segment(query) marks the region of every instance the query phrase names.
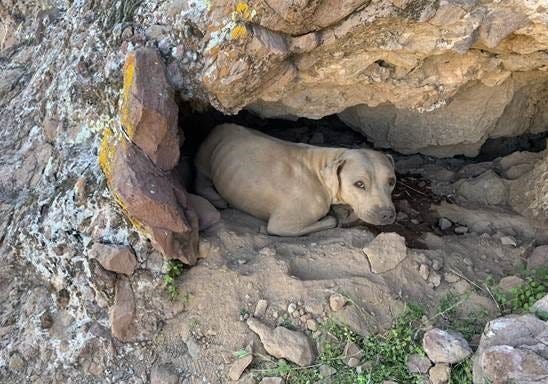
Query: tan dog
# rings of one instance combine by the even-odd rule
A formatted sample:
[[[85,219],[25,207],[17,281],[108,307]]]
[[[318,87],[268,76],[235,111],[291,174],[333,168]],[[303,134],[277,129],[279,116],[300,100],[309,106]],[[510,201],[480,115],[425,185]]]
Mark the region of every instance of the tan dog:
[[[361,220],[378,225],[394,223],[395,211],[391,198],[391,193],[396,182],[392,158],[376,151],[363,149],[326,148],[286,142],[235,124],[222,124],[215,128],[201,146],[195,160],[197,169],[196,192],[212,202],[218,208],[225,208],[228,204],[252,215],[268,221],[267,230],[269,234],[284,236],[297,236],[334,227],[338,224],[334,217],[326,216],[333,204],[348,204]]]

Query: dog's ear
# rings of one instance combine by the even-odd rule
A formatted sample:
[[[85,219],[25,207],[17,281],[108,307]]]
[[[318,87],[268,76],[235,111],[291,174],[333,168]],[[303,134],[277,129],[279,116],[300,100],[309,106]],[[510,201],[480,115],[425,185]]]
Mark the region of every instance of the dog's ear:
[[[395,162],[393,158],[390,154],[386,153],[385,154],[385,155],[388,159],[392,165],[393,168],[395,168]]]
[[[338,158],[327,164],[320,172],[323,179],[326,185],[335,201],[340,201],[339,191],[340,193],[341,182],[340,175],[346,161],[346,160]]]

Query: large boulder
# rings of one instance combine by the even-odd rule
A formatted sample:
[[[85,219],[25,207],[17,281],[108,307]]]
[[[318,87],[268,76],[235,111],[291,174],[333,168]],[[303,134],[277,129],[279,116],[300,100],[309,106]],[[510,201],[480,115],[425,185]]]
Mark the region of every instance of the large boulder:
[[[475,384],[482,384],[486,382],[497,383],[545,383],[548,378],[548,350],[546,346],[548,339],[548,324],[532,315],[512,315],[492,320],[486,325],[477,350],[474,356],[473,377]]]

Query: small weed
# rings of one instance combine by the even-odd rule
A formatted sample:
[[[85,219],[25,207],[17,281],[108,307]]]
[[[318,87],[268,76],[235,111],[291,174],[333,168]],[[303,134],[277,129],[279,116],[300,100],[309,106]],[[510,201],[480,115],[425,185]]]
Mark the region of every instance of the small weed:
[[[452,366],[451,369],[450,384],[470,384],[473,382],[472,367],[472,358],[468,358]]]
[[[481,333],[482,330],[487,320],[488,314],[486,310],[482,310],[468,313],[464,316],[459,316],[457,308],[469,298],[469,293],[457,294],[450,292],[440,300],[439,304],[438,315],[446,327],[459,332],[463,335],[465,339],[470,340],[475,335]]]
[[[544,297],[548,292],[548,267],[544,267],[538,269],[526,272],[523,277],[525,282],[519,286],[514,288],[507,292],[503,292],[499,289],[493,287],[493,294],[500,307],[503,314],[528,312],[531,306],[538,300]],[[543,313],[537,314],[542,317]]]
[[[179,292],[177,287],[175,283],[175,279],[179,277],[182,273],[183,269],[183,265],[181,261],[177,260],[170,260],[167,265],[167,271],[166,275],[164,275],[163,279],[166,286],[167,291],[171,301],[173,301],[179,296]],[[189,298],[188,292],[185,296],[187,302]]]
[[[250,314],[249,310],[245,308],[241,308],[239,312],[241,318],[245,318],[246,316],[250,316]]]
[[[234,355],[237,359],[241,359],[245,357],[250,355],[252,353],[247,350],[243,349],[241,349],[233,353]]]

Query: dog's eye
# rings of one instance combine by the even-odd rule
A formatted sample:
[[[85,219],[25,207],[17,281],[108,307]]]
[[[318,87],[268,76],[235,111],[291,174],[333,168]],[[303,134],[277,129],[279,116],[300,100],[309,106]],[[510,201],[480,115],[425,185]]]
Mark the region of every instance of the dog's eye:
[[[363,189],[365,190],[366,188],[365,184],[361,181],[358,181],[353,184],[358,188]]]
[[[392,177],[388,179],[388,184],[390,187],[394,186],[396,182],[395,178]]]

